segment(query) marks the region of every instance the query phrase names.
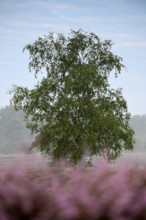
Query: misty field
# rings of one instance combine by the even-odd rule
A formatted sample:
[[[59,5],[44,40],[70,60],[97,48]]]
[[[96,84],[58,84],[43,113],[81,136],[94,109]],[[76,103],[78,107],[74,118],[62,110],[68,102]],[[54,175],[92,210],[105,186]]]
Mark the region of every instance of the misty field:
[[[25,166],[30,167],[28,166],[34,167],[32,166],[36,167],[38,164],[42,163],[41,164],[48,166],[50,160],[49,159],[49,158],[43,156],[39,153],[34,153],[32,154],[0,154],[0,167],[3,168],[8,168],[14,166]],[[133,153],[123,153],[120,158],[119,158],[114,162],[111,164],[119,164],[128,163],[137,166],[137,165],[144,166],[146,165],[146,153],[144,152],[139,152],[135,153],[131,152]],[[92,159],[93,165],[95,165],[100,161],[103,159],[97,157],[93,157],[93,161]]]
[[[46,165],[49,160],[38,153],[34,153],[36,154],[1,154],[0,157],[0,168],[10,168],[14,166],[23,167],[23,166],[26,167],[35,167],[39,165],[37,164],[41,164],[39,163]]]

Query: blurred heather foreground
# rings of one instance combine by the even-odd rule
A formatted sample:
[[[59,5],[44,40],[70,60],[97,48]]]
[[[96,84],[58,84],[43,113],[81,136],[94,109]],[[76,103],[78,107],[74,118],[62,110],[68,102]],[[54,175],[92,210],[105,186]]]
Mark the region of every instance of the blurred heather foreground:
[[[125,165],[110,165],[104,162],[98,162],[98,165],[93,167],[78,166],[74,167],[66,167],[63,162],[50,167],[41,161],[35,166],[20,166],[19,168],[14,165],[11,169],[1,169],[0,178],[0,220],[62,220],[137,220],[146,219],[146,168],[137,166]]]

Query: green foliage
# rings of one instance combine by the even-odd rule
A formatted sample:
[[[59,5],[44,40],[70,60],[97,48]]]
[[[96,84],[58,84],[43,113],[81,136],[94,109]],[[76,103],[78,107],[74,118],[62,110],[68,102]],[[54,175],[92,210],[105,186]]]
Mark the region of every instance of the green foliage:
[[[108,40],[102,42],[98,36],[93,33],[88,33],[81,30],[76,31],[72,31],[67,37],[61,34],[55,34],[51,33],[47,36],[39,37],[33,44],[29,44],[23,49],[29,51],[30,57],[29,68],[30,72],[34,72],[36,79],[41,72],[42,76],[41,79],[30,91],[29,88],[17,86],[10,92],[14,94],[11,102],[17,110],[23,109],[27,123],[27,127],[31,129],[32,133],[39,134],[36,143],[37,147],[43,152],[51,155],[55,158],[66,157],[70,157],[72,161],[76,162],[81,159],[85,151],[89,152],[90,156],[102,154],[106,156],[109,160],[117,158],[120,154],[123,148],[128,149],[133,149],[133,131],[129,126],[130,115],[127,110],[127,105],[122,95],[121,89],[114,90],[109,86],[108,79],[112,71],[117,78],[123,66],[121,58],[113,54],[111,50],[112,46],[112,42]]]

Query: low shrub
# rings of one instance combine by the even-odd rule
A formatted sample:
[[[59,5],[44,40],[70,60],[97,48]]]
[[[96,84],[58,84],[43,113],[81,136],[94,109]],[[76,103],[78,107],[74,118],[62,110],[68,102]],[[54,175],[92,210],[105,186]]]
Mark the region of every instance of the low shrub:
[[[102,163],[94,168],[85,168],[77,165],[76,169],[67,168],[61,165],[56,166],[49,168],[36,168],[33,170],[24,169],[19,171],[15,169],[7,171],[1,172],[0,177],[0,220],[21,220],[25,219],[38,220],[112,220],[146,220],[146,168],[119,166],[114,166],[112,167]]]

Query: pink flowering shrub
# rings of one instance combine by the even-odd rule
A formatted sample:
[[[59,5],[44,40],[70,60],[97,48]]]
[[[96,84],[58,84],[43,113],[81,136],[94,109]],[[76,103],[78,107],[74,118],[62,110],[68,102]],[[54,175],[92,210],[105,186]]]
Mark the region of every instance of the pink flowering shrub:
[[[101,164],[93,168],[76,167],[76,169],[67,168],[61,165],[50,168],[44,168],[46,167],[32,169],[14,170],[1,172],[0,177],[0,220],[21,220],[25,219],[40,220],[146,220],[146,169],[137,167],[115,166],[112,167],[105,164]]]
[[[19,172],[21,171],[6,172],[6,171],[0,174],[0,220],[15,220],[22,219],[20,220],[27,219],[35,219],[37,220],[46,219],[46,212],[48,204],[47,203],[48,198],[43,190],[36,184],[31,182],[27,175],[24,173]]]

